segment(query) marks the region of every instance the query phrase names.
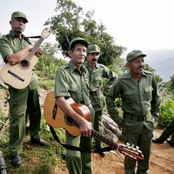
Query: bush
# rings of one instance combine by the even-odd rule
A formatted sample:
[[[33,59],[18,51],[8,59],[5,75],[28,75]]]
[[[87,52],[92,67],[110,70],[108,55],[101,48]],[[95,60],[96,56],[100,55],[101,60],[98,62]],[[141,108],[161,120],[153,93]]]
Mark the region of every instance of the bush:
[[[161,127],[166,127],[169,122],[171,121],[174,116],[174,100],[170,98],[165,102],[165,103],[160,106],[160,111],[159,120],[159,124],[157,124]]]

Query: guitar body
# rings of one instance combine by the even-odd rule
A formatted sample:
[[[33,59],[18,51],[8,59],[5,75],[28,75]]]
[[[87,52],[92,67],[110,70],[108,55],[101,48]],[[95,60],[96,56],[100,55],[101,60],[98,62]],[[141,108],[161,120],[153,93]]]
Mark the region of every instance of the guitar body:
[[[44,106],[44,116],[46,120],[49,125],[55,128],[65,128],[71,135],[76,136],[81,135],[80,130],[76,122],[75,122],[70,118],[72,117],[66,116],[66,115],[62,110],[61,108],[55,105],[56,100],[55,99],[55,95],[53,91],[50,91],[47,95],[45,99]],[[84,105],[79,103],[74,103],[74,102],[70,97],[67,101],[71,106],[75,112],[76,112],[87,120],[90,121],[90,111],[87,106]]]
[[[13,66],[8,63],[3,66],[0,73],[1,78],[4,82],[4,83],[9,85],[17,89],[22,89],[28,86],[31,80],[32,76],[32,71],[33,67],[37,64],[38,60],[38,59],[35,55],[39,49],[40,46],[44,39],[48,37],[51,31],[50,28],[45,28],[41,34],[41,36],[37,43],[34,46],[30,52],[26,52],[25,56],[24,54],[24,58],[20,63],[13,65]]]
[[[28,86],[31,80],[32,75],[32,71],[33,67],[37,64],[38,60],[39,59],[35,56],[34,55],[30,61],[25,60],[20,63],[17,64],[12,66],[8,63],[3,66],[1,70],[1,77],[5,84],[8,84],[14,88],[18,89],[22,89]]]

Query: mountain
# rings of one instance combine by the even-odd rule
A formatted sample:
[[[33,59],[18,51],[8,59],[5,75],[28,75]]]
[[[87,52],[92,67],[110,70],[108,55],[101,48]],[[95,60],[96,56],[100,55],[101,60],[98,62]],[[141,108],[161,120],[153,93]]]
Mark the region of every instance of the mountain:
[[[163,80],[163,82],[165,82],[170,81],[170,77],[174,75],[174,49],[172,50],[150,50],[142,51],[147,54],[147,57],[145,59],[145,63],[149,65],[151,68],[155,69],[155,74],[160,76]]]

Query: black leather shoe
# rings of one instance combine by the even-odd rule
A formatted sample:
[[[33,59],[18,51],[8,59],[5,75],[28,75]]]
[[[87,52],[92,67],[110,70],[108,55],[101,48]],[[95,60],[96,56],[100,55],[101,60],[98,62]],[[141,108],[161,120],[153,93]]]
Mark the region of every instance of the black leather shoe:
[[[173,148],[174,146],[174,142],[173,142],[170,140],[166,140],[168,144],[172,146]]]
[[[95,147],[99,152],[97,153],[99,153],[101,157],[105,157],[106,153],[105,155],[105,152],[99,151],[103,148],[101,147],[95,146]]]
[[[31,138],[31,142],[32,144],[36,144],[41,146],[45,146],[46,145],[46,141],[42,139],[39,139]]]
[[[162,144],[164,141],[159,138],[155,138],[157,139],[152,139],[152,141],[153,143]]]
[[[21,159],[19,155],[11,155],[11,161],[14,167],[19,167],[22,163]]]

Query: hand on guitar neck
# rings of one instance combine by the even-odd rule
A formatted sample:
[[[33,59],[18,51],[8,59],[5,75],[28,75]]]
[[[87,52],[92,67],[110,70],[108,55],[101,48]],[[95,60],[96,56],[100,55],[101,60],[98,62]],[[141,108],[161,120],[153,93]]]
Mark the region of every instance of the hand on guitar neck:
[[[90,111],[88,112],[89,118],[87,121],[85,118],[78,114],[81,114],[77,111],[79,110],[74,110],[73,107],[74,106],[74,108],[78,108],[79,107],[74,105],[79,105],[77,104],[76,104],[72,98],[70,98],[67,100],[63,97],[57,97],[56,99],[56,103],[58,107],[59,107],[63,110],[65,114],[71,117],[77,124],[79,128],[82,135],[86,137],[88,137],[92,135],[92,123],[90,121]]]

